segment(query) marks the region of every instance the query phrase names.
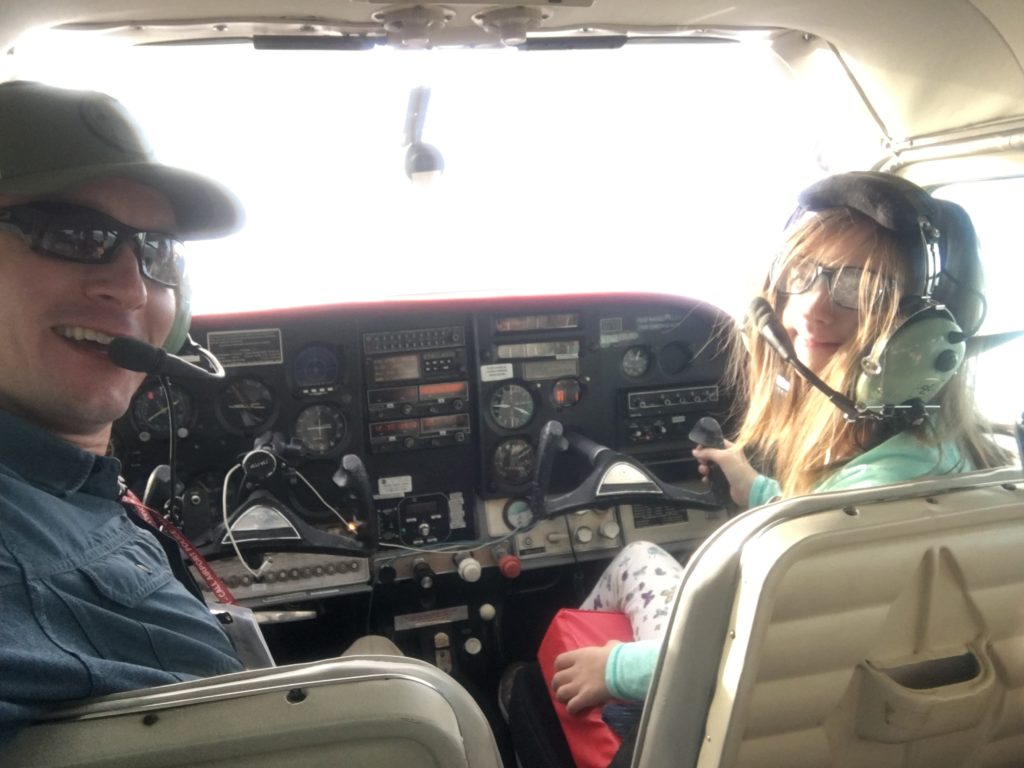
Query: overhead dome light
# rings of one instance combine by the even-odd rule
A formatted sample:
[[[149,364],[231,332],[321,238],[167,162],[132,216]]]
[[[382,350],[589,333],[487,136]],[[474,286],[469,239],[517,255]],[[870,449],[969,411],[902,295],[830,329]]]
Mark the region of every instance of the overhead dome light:
[[[410,48],[425,48],[431,44],[431,34],[443,28],[455,15],[455,11],[441,6],[390,7],[373,13],[371,17],[387,30],[389,43]]]
[[[547,9],[520,6],[516,7],[500,8],[474,14],[472,18],[474,22],[488,32],[497,35],[503,44],[507,46],[514,46],[526,43],[528,31],[536,30],[544,20],[551,18],[552,12]]]

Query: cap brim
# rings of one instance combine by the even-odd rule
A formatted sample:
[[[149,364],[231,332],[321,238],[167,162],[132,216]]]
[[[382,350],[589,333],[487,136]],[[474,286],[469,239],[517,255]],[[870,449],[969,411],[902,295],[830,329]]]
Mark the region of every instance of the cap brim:
[[[0,180],[0,193],[26,195],[52,194],[98,178],[109,177],[126,177],[162,192],[169,200],[175,212],[178,228],[175,234],[184,239],[205,239],[221,237],[236,231],[244,224],[244,212],[240,202],[225,186],[197,173],[152,162],[139,162],[85,166],[37,174],[31,174]]]

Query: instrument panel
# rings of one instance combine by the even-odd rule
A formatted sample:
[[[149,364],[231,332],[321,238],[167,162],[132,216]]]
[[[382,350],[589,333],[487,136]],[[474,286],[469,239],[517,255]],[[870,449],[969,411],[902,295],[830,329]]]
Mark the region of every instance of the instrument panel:
[[[608,448],[636,457],[667,482],[698,483],[687,432],[701,416],[727,417],[731,398],[722,385],[725,360],[715,341],[726,317],[709,305],[677,297],[619,296],[459,300],[337,306],[195,319],[191,335],[218,356],[228,373],[222,382],[173,382],[169,404],[159,382],[146,381],[115,428],[113,444],[130,485],[142,495],[153,466],[167,463],[173,428],[181,522],[185,532],[212,564],[230,576],[244,602],[270,602],[362,588],[373,578],[412,578],[417,557],[440,572],[458,570],[452,551],[470,551],[485,569],[511,554],[531,568],[582,554],[614,551],[632,530],[652,539],[651,518],[663,526],[661,537],[703,538],[716,523],[710,513],[656,517],[641,509],[584,510],[567,521],[540,520],[531,500],[541,428],[552,419]],[[579,482],[583,468],[561,458],[552,477],[552,493],[569,489]],[[361,500],[352,456],[364,470],[370,498]],[[272,470],[250,454],[276,445]]]

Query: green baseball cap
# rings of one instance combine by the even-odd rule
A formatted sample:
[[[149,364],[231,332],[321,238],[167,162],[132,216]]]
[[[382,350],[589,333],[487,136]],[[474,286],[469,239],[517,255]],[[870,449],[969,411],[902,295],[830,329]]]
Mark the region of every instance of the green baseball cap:
[[[0,84],[0,193],[37,196],[48,195],[94,179],[113,176],[127,177],[162,192],[173,206],[179,226],[178,236],[184,239],[204,239],[222,236],[237,230],[245,219],[240,202],[226,187],[199,174],[161,164],[156,160],[140,127],[122,104],[108,95],[96,92],[65,89],[31,81],[11,81]]]

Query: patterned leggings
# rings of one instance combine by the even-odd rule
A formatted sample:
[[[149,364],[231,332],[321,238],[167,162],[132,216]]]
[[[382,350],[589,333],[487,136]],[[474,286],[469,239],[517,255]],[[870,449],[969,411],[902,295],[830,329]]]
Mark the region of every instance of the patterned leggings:
[[[619,611],[626,614],[631,624],[635,640],[662,639],[665,634],[675,598],[684,570],[675,558],[657,545],[646,542],[634,542],[623,548],[605,570],[598,582],[580,607],[585,610]]]

